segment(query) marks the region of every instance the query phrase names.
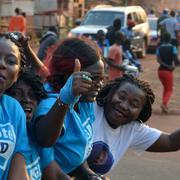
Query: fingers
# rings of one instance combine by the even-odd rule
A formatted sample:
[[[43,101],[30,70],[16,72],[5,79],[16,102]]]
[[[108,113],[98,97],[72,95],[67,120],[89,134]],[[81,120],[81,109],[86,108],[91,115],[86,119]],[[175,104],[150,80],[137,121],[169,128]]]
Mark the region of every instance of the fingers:
[[[74,71],[72,72],[80,72],[81,68],[81,65],[79,59],[75,59],[74,67]]]

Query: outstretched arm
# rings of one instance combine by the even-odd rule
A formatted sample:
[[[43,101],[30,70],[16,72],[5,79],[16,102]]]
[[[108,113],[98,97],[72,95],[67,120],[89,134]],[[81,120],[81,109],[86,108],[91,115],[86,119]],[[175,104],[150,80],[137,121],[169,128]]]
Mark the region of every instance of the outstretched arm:
[[[106,61],[108,65],[113,67],[117,69],[119,69],[123,71],[124,70],[124,66],[120,64],[115,64],[112,59],[108,58],[106,58]]]
[[[155,143],[150,146],[147,150],[147,151],[154,152],[167,152],[176,151],[180,149],[180,128],[179,130],[172,132],[174,133],[169,134],[163,133]]]

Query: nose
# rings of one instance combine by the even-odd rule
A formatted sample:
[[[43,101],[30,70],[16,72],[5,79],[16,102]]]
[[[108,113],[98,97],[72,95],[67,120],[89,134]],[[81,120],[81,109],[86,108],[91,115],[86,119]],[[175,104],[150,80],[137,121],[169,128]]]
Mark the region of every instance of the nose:
[[[6,64],[3,57],[0,57],[0,68],[6,68]]]
[[[28,103],[32,102],[31,101],[31,99],[28,94],[24,94],[21,98],[21,101]]]
[[[124,100],[126,101],[122,101],[120,104],[120,106],[124,111],[128,111],[129,109],[129,104],[127,100]]]

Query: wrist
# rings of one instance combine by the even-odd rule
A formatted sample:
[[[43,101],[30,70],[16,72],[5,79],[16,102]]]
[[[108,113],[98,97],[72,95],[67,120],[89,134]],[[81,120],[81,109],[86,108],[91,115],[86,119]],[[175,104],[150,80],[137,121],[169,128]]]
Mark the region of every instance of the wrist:
[[[61,101],[60,97],[57,98],[57,103],[59,107],[61,107],[68,108],[69,106],[70,105],[66,104]]]

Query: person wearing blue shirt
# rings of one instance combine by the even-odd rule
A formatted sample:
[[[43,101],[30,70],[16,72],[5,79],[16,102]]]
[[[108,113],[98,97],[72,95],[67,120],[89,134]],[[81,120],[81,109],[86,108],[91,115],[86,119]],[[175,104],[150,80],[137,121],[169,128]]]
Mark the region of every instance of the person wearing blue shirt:
[[[106,39],[105,34],[103,30],[98,30],[97,35],[96,41],[99,47],[100,48],[104,58],[107,58],[108,56],[110,45],[109,41],[110,40]]]
[[[173,72],[175,68],[175,66],[179,65],[178,54],[177,48],[170,43],[171,39],[171,37],[169,33],[164,33],[162,36],[162,44],[158,47],[156,52],[157,58],[158,64],[159,62],[158,75],[159,79],[162,84],[163,88],[163,95],[161,109],[162,109],[162,113],[168,113],[169,111],[168,107],[168,103],[173,92],[173,81],[174,77],[173,76]]]
[[[18,179],[25,180],[29,179],[26,170],[25,155],[29,153],[30,149],[28,144],[28,140],[27,136],[25,119],[26,119],[24,111],[20,105],[15,99],[8,96],[4,94],[5,90],[12,86],[12,84],[16,82],[18,76],[23,68],[25,60],[21,50],[21,47],[15,42],[14,38],[13,33],[6,33],[4,34],[0,34],[0,115],[1,113],[0,122],[0,179],[5,180],[7,179],[10,180]]]
[[[39,146],[36,142],[33,123],[31,121],[33,117],[34,112],[38,103],[43,99],[47,97],[44,90],[43,85],[39,76],[33,73],[31,69],[26,69],[19,77],[16,83],[10,88],[5,92],[19,101],[24,110],[26,114],[27,125],[27,129],[29,144],[31,149],[31,153],[25,155],[26,162],[28,174],[30,179],[33,180],[41,180],[42,178],[45,180],[52,179],[54,180],[64,178],[61,174],[57,164],[54,159],[54,153],[52,148],[43,148]]]
[[[53,145],[55,159],[60,167],[65,173],[80,179],[96,179],[100,177],[87,167],[86,159],[90,153],[92,146],[92,122],[94,121],[94,117],[92,104],[95,100],[102,83],[104,71],[104,65],[102,60],[102,56],[96,43],[89,39],[69,38],[58,44],[50,60],[48,60],[47,68],[50,70],[50,74],[47,78],[47,83],[44,85],[47,92],[48,98],[41,101],[37,108],[35,115],[35,122],[36,136],[40,145],[47,147]],[[63,108],[66,115],[64,121],[61,117]]]

